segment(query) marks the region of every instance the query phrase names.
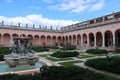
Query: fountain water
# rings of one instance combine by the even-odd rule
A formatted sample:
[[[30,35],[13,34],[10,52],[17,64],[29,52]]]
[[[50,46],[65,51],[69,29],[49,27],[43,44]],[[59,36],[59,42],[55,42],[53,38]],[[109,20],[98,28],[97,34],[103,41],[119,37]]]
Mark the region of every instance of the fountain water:
[[[9,65],[9,67],[16,67],[17,65],[26,64],[35,65],[36,62],[38,62],[39,58],[38,56],[32,53],[31,48],[31,38],[21,37],[15,37],[17,38],[13,38],[10,42],[11,50],[12,48],[12,53],[8,55],[4,55],[5,63]]]

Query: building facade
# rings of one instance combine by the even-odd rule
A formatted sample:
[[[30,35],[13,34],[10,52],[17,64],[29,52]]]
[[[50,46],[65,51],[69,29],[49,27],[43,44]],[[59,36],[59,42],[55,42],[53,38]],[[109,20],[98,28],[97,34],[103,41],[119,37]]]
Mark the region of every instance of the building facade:
[[[63,27],[59,30],[47,29],[35,28],[34,26],[31,28],[27,27],[29,26],[27,24],[26,27],[21,27],[19,22],[18,25],[19,26],[14,26],[10,25],[8,26],[4,25],[4,23],[2,20],[0,27],[0,45],[3,46],[9,46],[10,40],[14,37],[30,37],[32,40],[32,45],[39,46],[49,46],[53,45],[60,46],[65,44],[68,45],[76,45],[77,48],[80,49],[97,48],[95,47],[110,50],[114,50],[120,47],[120,12],[115,12],[117,13],[114,13],[104,16],[89,20],[83,22],[70,25]]]

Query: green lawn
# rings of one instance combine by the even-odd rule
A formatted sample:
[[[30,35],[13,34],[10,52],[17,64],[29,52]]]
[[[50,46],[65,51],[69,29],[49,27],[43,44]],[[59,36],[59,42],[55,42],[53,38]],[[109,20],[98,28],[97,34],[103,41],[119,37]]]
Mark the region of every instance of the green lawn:
[[[47,54],[40,54],[42,55],[38,55],[52,61],[60,61],[69,60],[73,60],[73,59],[69,57],[70,58],[60,58],[52,57]]]
[[[79,63],[84,61],[76,60],[74,61],[64,62],[58,63],[64,66],[73,66],[75,62],[76,63]]]
[[[87,58],[96,57],[93,55],[81,55],[76,58]]]

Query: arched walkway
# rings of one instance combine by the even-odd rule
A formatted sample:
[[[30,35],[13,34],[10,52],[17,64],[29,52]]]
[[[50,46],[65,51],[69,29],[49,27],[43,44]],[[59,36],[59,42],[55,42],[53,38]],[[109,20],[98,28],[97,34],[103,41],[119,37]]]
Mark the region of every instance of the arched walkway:
[[[76,35],[73,35],[73,45],[76,45]]]
[[[61,36],[58,36],[58,41],[57,39],[58,43],[58,46],[62,46],[62,40]]]
[[[33,37],[30,33],[27,37],[31,39],[31,45],[34,45],[33,38]]]
[[[67,38],[65,40],[65,44],[68,45],[69,45],[68,38],[68,36],[64,37]]]
[[[94,47],[94,34],[93,33],[89,33],[89,45],[90,47]]]
[[[9,45],[10,39],[10,34],[6,33],[3,35],[3,44],[5,45]]]
[[[13,38],[18,37],[18,34],[13,34],[12,36]]]
[[[77,45],[81,46],[81,35],[79,33],[77,36]]]
[[[63,38],[63,42],[62,46],[66,45],[65,44],[65,37],[63,35],[62,40]]]
[[[72,36],[70,34],[69,39],[69,44],[72,45]]]
[[[56,46],[58,45],[56,41],[56,36],[53,36],[52,39],[52,44]]]
[[[117,43],[115,43],[117,47],[120,47],[120,29],[118,29],[119,30],[116,30],[115,35],[115,39],[116,41],[115,42]]]
[[[35,35],[34,38],[34,45],[37,45],[38,47],[39,43],[39,35]]]
[[[21,34],[20,37],[26,37],[26,35],[25,34]]]
[[[51,40],[51,36],[47,36],[47,41],[46,45],[48,45],[48,46],[52,45]]]
[[[97,32],[96,35],[96,46],[98,47],[102,47],[102,33],[101,32]]]
[[[42,46],[46,46],[46,41],[44,40],[46,40],[44,35],[42,35],[41,38],[41,42]]]
[[[87,35],[85,34],[83,34],[83,47],[87,47]]]
[[[110,31],[106,31],[105,34],[105,46],[108,47],[113,44],[113,39],[112,32]]]

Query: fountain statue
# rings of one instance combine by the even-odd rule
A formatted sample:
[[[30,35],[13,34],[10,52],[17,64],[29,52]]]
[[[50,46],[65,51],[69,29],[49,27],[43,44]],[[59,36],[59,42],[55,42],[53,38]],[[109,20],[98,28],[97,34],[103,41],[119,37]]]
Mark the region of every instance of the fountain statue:
[[[10,40],[10,48],[12,49],[12,53],[8,55],[4,55],[4,58],[7,65],[8,63],[9,67],[16,67],[18,65],[22,64],[26,64],[35,65],[35,64],[39,59],[40,58],[36,55],[32,53],[31,48],[31,38],[21,37],[16,37]]]

